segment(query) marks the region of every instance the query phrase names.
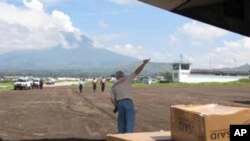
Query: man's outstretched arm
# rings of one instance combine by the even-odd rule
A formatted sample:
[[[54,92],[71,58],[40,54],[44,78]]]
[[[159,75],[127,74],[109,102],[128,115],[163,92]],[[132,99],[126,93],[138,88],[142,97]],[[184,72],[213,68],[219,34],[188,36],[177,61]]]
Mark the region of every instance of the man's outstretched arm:
[[[151,59],[144,59],[142,64],[134,71],[135,75],[137,75],[142,71],[145,66],[150,60]]]

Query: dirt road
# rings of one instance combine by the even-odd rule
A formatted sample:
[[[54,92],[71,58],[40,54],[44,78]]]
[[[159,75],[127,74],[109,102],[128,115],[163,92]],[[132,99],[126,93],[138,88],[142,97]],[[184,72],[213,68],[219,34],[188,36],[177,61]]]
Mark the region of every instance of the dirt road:
[[[78,85],[79,82],[75,81],[66,81],[62,82],[56,82],[55,84],[51,85],[47,85],[47,84],[43,86],[46,87],[56,87],[65,86]]]
[[[32,140],[49,139],[53,140],[57,139],[64,140],[73,140],[72,138],[83,140],[95,140],[104,139],[107,133],[116,133],[116,115],[112,113],[113,108],[109,99],[109,89],[103,94],[99,92],[94,94],[91,90],[86,90],[81,94],[79,94],[76,87],[70,86],[65,87],[53,87],[42,90],[14,91],[2,93],[0,95],[0,137],[4,140]],[[151,87],[134,88],[134,94],[136,109],[136,131],[150,131],[169,130],[170,126],[169,121],[169,109],[170,105],[181,104],[194,104],[217,103],[227,105],[233,105],[237,106],[250,107],[250,87],[168,87],[164,86],[158,87]]]

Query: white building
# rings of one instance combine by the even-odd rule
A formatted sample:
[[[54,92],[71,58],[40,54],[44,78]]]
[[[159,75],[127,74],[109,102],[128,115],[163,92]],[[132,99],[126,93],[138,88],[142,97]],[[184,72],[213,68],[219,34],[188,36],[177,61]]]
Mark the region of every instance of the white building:
[[[247,71],[223,71],[216,69],[218,70],[207,70],[201,69],[191,70],[190,63],[173,63],[172,78],[173,81],[176,82],[194,83],[209,82],[225,82],[236,81],[240,79],[250,79],[249,72]]]
[[[68,77],[58,77],[57,80],[60,81],[78,81],[79,79],[80,78]]]

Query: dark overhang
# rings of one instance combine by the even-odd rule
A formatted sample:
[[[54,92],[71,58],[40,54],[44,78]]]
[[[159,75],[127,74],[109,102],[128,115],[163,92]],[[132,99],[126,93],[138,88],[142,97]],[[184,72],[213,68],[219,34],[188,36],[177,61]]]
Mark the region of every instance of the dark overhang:
[[[148,4],[153,5],[172,12],[188,17],[219,27],[225,29],[250,37],[250,0],[138,0]]]
[[[249,72],[247,71],[231,70],[227,70],[213,69],[192,69],[191,72],[193,74],[215,74],[224,75],[222,74],[227,75],[249,75]]]

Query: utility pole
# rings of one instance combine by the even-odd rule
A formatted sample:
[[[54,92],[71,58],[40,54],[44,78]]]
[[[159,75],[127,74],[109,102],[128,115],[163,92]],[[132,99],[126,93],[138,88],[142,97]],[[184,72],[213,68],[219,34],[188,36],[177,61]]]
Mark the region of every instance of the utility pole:
[[[237,65],[237,58],[234,58],[233,60],[234,62],[234,66],[236,69]]]
[[[183,55],[181,53],[180,58],[180,62],[182,65],[183,61]]]
[[[212,57],[210,56],[209,60],[210,70],[212,69]]]

